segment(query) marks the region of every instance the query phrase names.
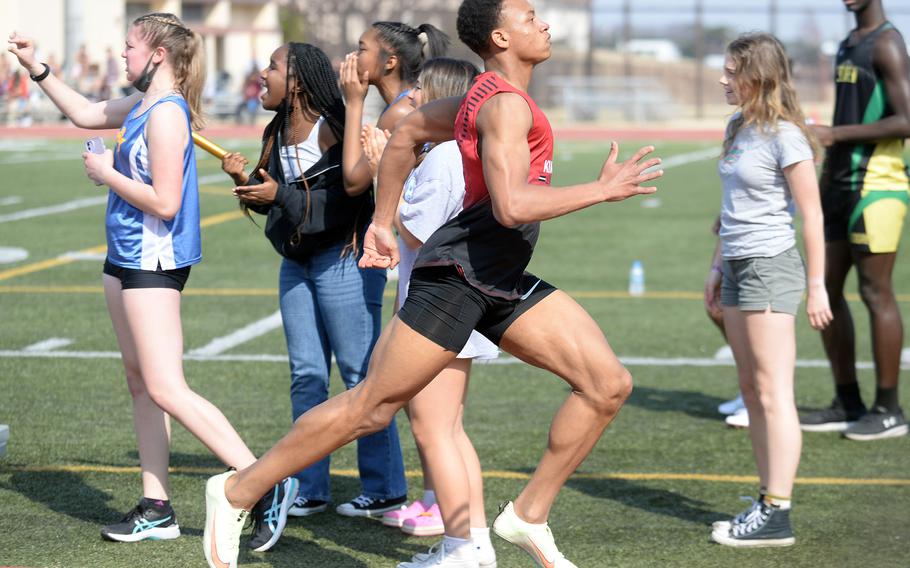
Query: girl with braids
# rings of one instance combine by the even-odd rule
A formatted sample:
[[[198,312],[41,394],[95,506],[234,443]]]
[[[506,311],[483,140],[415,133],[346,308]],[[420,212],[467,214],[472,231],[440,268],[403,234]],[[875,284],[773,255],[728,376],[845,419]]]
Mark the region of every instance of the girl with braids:
[[[93,182],[110,187],[106,219],[108,250],[103,272],[105,297],[122,356],[132,403],[142,476],[143,495],[139,503],[120,522],[102,528],[103,538],[127,543],[147,539],[174,539],[181,533],[169,500],[168,478],[170,421],[172,415],[228,466],[242,469],[256,459],[221,411],[187,386],[182,366],[183,342],[180,312],[181,293],[192,266],[201,260],[200,229],[197,179],[191,129],[201,125],[200,103],[204,74],[202,38],[172,14],[156,13],[138,17],[129,28],[123,53],[127,76],[139,92],[124,98],[91,103],[49,72],[47,65],[36,61],[33,41],[12,33],[9,48],[53,102],[77,126],[94,129],[120,128],[114,151],[82,154],[87,175]],[[270,549],[280,537],[297,480],[285,480],[277,484],[253,509],[255,529],[249,546],[260,551]]]
[[[719,250],[714,258],[705,287],[705,302],[710,310],[721,304],[727,337],[734,354],[742,395],[748,410],[750,435],[760,481],[759,500],[733,520],[714,522],[712,539],[721,544],[738,547],[787,546],[795,543],[789,517],[792,490],[801,454],[801,435],[794,398],[794,373],[796,353],[795,317],[806,286],[806,270],[796,244],[793,217],[794,202],[803,217],[803,236],[808,263],[808,286],[807,313],[811,327],[822,330],[833,319],[824,283],[824,246],[822,216],[811,136],[792,85],[788,58],[782,45],[772,34],[756,33],[743,35],[728,46],[721,83],[728,103],[739,107],[729,123],[718,169],[723,188]]]
[[[262,107],[276,113],[264,131],[262,155],[249,178],[242,170],[246,160],[233,152],[223,157],[223,168],[239,186],[233,190],[243,207],[267,216],[265,233],[282,259],[279,281],[279,299],[290,362],[292,415],[294,420],[328,398],[331,359],[333,354],[346,387],[352,388],[365,378],[369,358],[380,331],[382,296],[386,280],[385,271],[357,268],[360,239],[372,216],[373,204],[369,172],[365,180],[353,180],[342,171],[342,142],[346,126],[345,107],[328,57],[318,48],[308,44],[290,43],[276,49],[260,77],[266,91],[261,95]],[[342,515],[375,517],[404,504],[407,490],[397,428],[394,421],[384,429],[357,441],[362,494],[335,509]],[[305,516],[325,511],[330,500],[329,457],[297,473],[301,488],[290,511],[291,516]]]
[[[360,142],[360,137],[363,118],[364,101],[370,85],[375,85],[386,105],[376,125],[382,130],[392,130],[397,121],[412,111],[413,107],[407,97],[417,80],[423,62],[428,59],[443,56],[450,42],[445,34],[431,24],[423,24],[415,28],[403,23],[382,21],[374,23],[359,39],[357,51],[348,54],[340,66],[340,77],[346,103],[346,123],[344,141],[344,171],[347,178],[366,184],[371,178],[370,170]]]

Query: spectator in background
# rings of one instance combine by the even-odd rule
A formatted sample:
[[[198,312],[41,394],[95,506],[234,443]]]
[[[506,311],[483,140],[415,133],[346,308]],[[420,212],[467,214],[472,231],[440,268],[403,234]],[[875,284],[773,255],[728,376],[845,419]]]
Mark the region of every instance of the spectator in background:
[[[243,122],[243,115],[246,115],[246,122],[250,124],[254,124],[260,104],[261,85],[259,72],[254,70],[248,74],[242,86],[242,101],[237,110],[236,121],[239,124]]]

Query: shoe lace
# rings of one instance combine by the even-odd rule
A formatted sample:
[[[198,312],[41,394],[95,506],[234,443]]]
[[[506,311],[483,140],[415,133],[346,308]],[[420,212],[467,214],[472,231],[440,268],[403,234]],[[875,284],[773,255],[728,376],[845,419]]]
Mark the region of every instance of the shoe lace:
[[[741,523],[734,524],[730,531],[732,536],[742,536],[753,532],[761,527],[767,520],[770,516],[770,509],[760,506],[750,510],[747,515]]]
[[[144,515],[141,509],[140,505],[137,504],[136,506],[126,513],[124,517],[122,518],[121,523],[134,523],[144,518]]]
[[[748,501],[750,504],[748,508],[740,513],[733,519],[733,523],[741,523],[745,522],[754,511],[758,508],[760,508],[761,501],[754,498],[750,496],[740,496],[740,500]]]
[[[368,507],[372,505],[375,501],[374,499],[369,497],[365,495],[359,495],[352,500],[352,503],[361,507]]]

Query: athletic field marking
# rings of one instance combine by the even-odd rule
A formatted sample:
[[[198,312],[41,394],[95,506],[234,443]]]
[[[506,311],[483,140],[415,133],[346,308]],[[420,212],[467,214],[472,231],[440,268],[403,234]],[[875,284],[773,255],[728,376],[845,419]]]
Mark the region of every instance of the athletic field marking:
[[[55,214],[97,205],[106,204],[108,197],[106,191],[104,195],[77,199],[60,204],[24,210],[3,215],[0,215],[0,223],[3,223]],[[201,187],[204,184],[227,180],[230,185],[230,179],[225,174],[211,175],[203,176],[199,179],[200,191],[204,193],[218,193],[231,195],[226,190],[216,192],[205,190]],[[6,205],[7,203],[0,202],[0,205]],[[20,202],[22,198],[18,198]]]
[[[88,248],[73,252],[66,253],[53,259],[46,260],[0,272],[0,281],[10,279],[15,277],[40,271],[75,262],[79,259],[81,255],[91,255],[105,252],[107,249],[107,244]],[[231,211],[214,215],[202,219],[200,225],[203,228],[240,218],[244,215],[239,211]]]
[[[214,339],[208,344],[202,347],[189,351],[187,355],[211,356],[218,355],[222,353],[282,326],[281,311],[277,311],[267,317],[252,323],[235,331],[228,335]]]
[[[54,214],[60,213],[91,206],[99,205],[107,202],[107,194],[103,196],[97,196],[77,199],[67,202],[55,205],[24,210],[3,215],[0,215],[0,223],[4,223]]]
[[[20,196],[7,196],[9,197],[0,198],[0,206],[16,205],[22,202],[23,198]]]
[[[718,158],[721,152],[721,148],[711,147],[711,148],[675,155],[662,160],[661,164],[653,167],[657,169],[666,169],[706,160],[712,158]]]
[[[666,358],[652,357],[620,356],[620,361],[626,366],[663,367],[733,367],[736,363],[732,360],[721,360],[710,358],[697,358],[675,357]],[[30,351],[22,350],[0,350],[0,358],[36,358],[59,359],[121,359],[121,353],[113,351]],[[288,355],[270,354],[224,354],[206,355],[191,351],[184,354],[184,360],[210,362],[249,362],[260,363],[265,362],[288,363]],[[524,364],[518,359],[508,356],[503,356],[496,359],[475,361],[475,365],[503,365]],[[826,368],[830,365],[827,360],[815,359],[797,359],[796,368]],[[872,361],[858,361],[856,365],[857,369],[870,370],[875,368]],[[902,362],[901,369],[910,371],[910,363]]]
[[[88,253],[80,251],[74,251],[65,253],[59,256],[62,258],[66,258],[81,261],[103,261],[106,257],[106,248],[105,251]]]
[[[35,343],[24,348],[23,350],[29,352],[35,352],[39,353],[44,352],[49,352],[72,344],[74,340],[67,338],[51,338]]]
[[[703,292],[681,291],[657,291],[647,292],[641,296],[631,296],[625,291],[616,291],[596,290],[594,291],[564,291],[574,298],[585,299],[630,299],[634,301],[642,299],[664,299],[703,300]],[[277,288],[188,288],[183,291],[183,296],[222,297],[275,297],[279,294]],[[103,294],[103,288],[99,286],[58,286],[24,285],[22,286],[0,286],[0,294],[7,293],[25,294],[54,293],[64,294],[73,293],[88,293]],[[910,294],[899,294],[895,297],[898,302],[910,302]],[[847,293],[846,298],[850,301],[860,301],[860,295],[853,293]],[[384,297],[393,297],[396,291],[389,289],[384,292]],[[4,273],[0,272],[1,281]],[[77,255],[83,253],[67,253]],[[242,215],[241,211],[236,213]]]
[[[758,483],[758,476],[692,473],[632,472],[623,473],[593,472],[589,473],[578,472],[573,474],[571,478],[602,480],[616,479],[634,481],[702,481],[728,483]],[[136,466],[64,465],[0,465],[0,472],[59,473],[89,473],[138,474],[141,470]],[[880,486],[910,486],[910,479],[898,478],[852,478],[830,477],[805,477],[796,479],[795,483],[803,485],[857,485]],[[173,474],[194,475],[214,475],[223,472],[224,468],[210,467],[170,467],[169,472]],[[490,479],[526,480],[531,478],[530,473],[499,470],[485,470],[482,477]],[[343,477],[359,477],[359,471],[355,469],[331,469],[331,475]],[[408,470],[404,474],[410,478],[421,478],[423,473],[419,470]]]

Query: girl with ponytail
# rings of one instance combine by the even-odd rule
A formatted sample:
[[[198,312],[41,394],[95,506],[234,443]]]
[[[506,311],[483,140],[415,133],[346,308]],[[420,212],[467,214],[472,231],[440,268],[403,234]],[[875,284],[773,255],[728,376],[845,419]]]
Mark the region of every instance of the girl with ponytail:
[[[265,89],[261,97],[263,108],[276,113],[264,131],[262,152],[251,176],[244,173],[245,158],[233,152],[224,156],[222,166],[238,186],[233,190],[243,208],[266,216],[265,234],[282,258],[279,280],[279,299],[290,362],[292,419],[328,399],[331,358],[334,354],[344,385],[350,389],[362,381],[381,326],[381,304],[386,278],[384,270],[360,269],[357,264],[361,238],[371,218],[374,206],[369,174],[362,180],[352,179],[342,171],[342,145],[348,119],[337,81],[327,56],[316,46],[293,42],[277,48],[260,77]],[[361,495],[335,509],[342,514],[352,516],[377,516],[404,503],[407,489],[397,428],[394,420],[386,428],[357,440],[361,485]],[[289,514],[293,516],[307,516],[327,510],[330,499],[329,457],[296,474],[301,486]]]
[[[108,310],[120,348],[132,402],[141,472],[143,494],[138,504],[119,522],[103,527],[100,534],[107,540],[124,542],[177,538],[181,533],[169,500],[168,472],[171,415],[230,467],[243,469],[256,459],[220,410],[188,387],[184,376],[182,326],[180,313],[181,293],[192,267],[201,260],[200,226],[197,177],[191,129],[201,127],[200,98],[205,76],[201,37],[170,13],[152,13],[137,18],[129,28],[123,53],[127,76],[138,91],[128,97],[92,103],[51,74],[46,64],[35,61],[34,41],[11,33],[9,48],[53,102],[77,126],[92,129],[120,128],[114,150],[82,154],[87,176],[97,184],[110,187],[106,220],[108,250],[103,269],[103,284]],[[259,551],[270,549],[280,537],[297,480],[284,480],[273,488],[254,509],[254,534],[249,546]]]
[[[341,83],[346,103],[346,125],[344,141],[344,167],[346,176],[362,182],[371,179],[370,169],[360,142],[364,102],[370,85],[376,87],[386,104],[377,124],[380,129],[391,131],[398,120],[412,111],[413,107],[407,96],[416,83],[424,61],[445,55],[450,40],[442,31],[430,24],[423,24],[415,28],[403,22],[376,22],[359,37],[357,50],[347,55],[340,68]]]

